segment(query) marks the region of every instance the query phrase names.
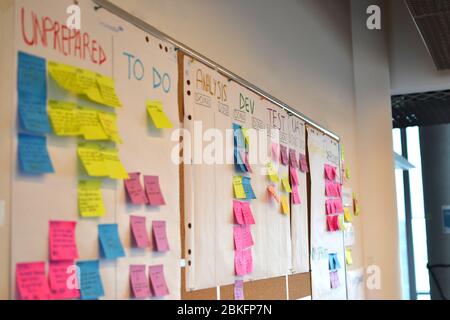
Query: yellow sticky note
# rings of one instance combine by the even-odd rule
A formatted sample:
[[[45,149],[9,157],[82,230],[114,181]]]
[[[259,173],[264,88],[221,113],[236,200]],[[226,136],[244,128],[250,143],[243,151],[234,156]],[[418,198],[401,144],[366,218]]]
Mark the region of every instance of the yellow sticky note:
[[[351,216],[350,209],[346,207],[345,209],[344,207],[344,218],[345,222],[350,223],[353,221],[352,214]]]
[[[352,179],[351,178],[350,168],[348,167],[346,167],[345,170],[345,178],[348,180]]]
[[[338,217],[338,221],[339,229],[340,231],[344,231],[345,230],[344,219],[343,215],[339,215]]]
[[[86,140],[109,140],[109,138],[105,131],[99,118],[98,113],[96,110],[85,108],[80,107],[78,110],[79,119],[81,128],[83,135]]]
[[[351,248],[347,247],[345,251],[346,263],[348,265],[352,265],[353,263],[352,255],[352,251]]]
[[[102,112],[97,114],[102,125],[104,132],[109,136],[110,140],[111,140],[117,143],[122,143],[122,140],[119,134],[118,128],[117,125],[117,115],[110,113]]]
[[[78,72],[77,83],[80,92],[86,96],[90,100],[99,104],[105,105],[97,82],[97,78],[102,76],[91,71],[83,69]]]
[[[282,178],[282,184],[284,188],[285,191],[289,193],[293,192],[292,191],[289,180],[289,178],[287,176]]]
[[[82,94],[83,92],[79,89],[77,77],[77,68],[67,65],[59,63],[53,61],[49,61],[48,66],[48,71],[50,75],[60,87],[70,92],[77,94]]]
[[[51,124],[55,134],[59,136],[77,136],[82,134],[78,113],[77,105],[73,103],[51,100],[50,99],[49,104],[48,112]]]
[[[281,205],[283,214],[288,215],[290,213],[289,204],[289,197],[285,195],[282,195],[281,198]]]
[[[242,184],[242,177],[240,176],[236,176],[234,177],[233,178],[233,186],[236,200],[237,199],[246,199],[247,197],[244,188]]]
[[[104,148],[101,152],[106,165],[107,171],[108,171],[108,175],[111,179],[115,179],[122,180],[129,179],[129,176],[121,161],[119,157],[118,151],[115,149]]]
[[[78,145],[78,150],[77,150],[79,158],[89,176],[96,177],[102,177],[109,176],[109,172],[104,159],[100,146],[96,144],[88,144],[82,143]]]
[[[250,144],[250,138],[248,133],[247,128],[242,127],[241,129],[244,137],[247,148],[249,148]]]
[[[103,199],[101,191],[101,186],[102,182],[98,180],[86,180],[84,181],[79,181],[78,188],[78,204],[79,212],[82,217],[90,218],[97,217],[103,217],[105,213],[105,207],[104,209]]]
[[[148,113],[154,124],[156,128],[161,129],[170,128],[174,127],[170,120],[164,112],[162,102],[158,101],[147,101],[147,109]]]
[[[120,100],[116,94],[115,85],[115,83],[113,79],[109,77],[103,76],[97,76],[97,84],[102,98],[102,102],[104,105],[116,108],[120,108],[121,106]]]
[[[278,173],[277,172],[274,167],[272,162],[269,162],[266,166],[268,174],[268,175],[270,179],[273,183],[278,183],[279,179]]]

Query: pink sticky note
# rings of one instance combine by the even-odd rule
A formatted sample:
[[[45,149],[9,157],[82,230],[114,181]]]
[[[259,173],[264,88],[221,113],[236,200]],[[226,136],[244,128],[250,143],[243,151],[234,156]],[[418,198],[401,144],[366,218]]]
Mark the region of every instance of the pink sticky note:
[[[250,249],[248,249],[243,251],[243,257],[245,262],[246,270],[246,274],[251,274],[253,271],[253,261],[252,250]]]
[[[278,162],[279,156],[278,157],[279,153],[279,145],[275,143],[272,143],[272,158],[274,162]]]
[[[76,267],[74,261],[59,261],[55,262],[50,262],[49,269],[49,282],[53,300],[76,299],[80,297],[80,292],[78,282],[78,278],[76,275]]]
[[[153,236],[156,246],[156,251],[159,252],[165,252],[169,251],[169,246],[166,229],[166,222],[164,221],[153,221],[152,224]]]
[[[49,239],[50,261],[72,261],[78,258],[78,252],[75,237],[75,232],[76,222],[72,221],[49,221]]]
[[[237,280],[235,281],[234,290],[234,296],[235,300],[244,300],[244,284],[243,280]]]
[[[326,213],[327,215],[334,214],[335,212],[334,203],[332,199],[328,199],[327,201],[326,199]]]
[[[332,232],[337,231],[339,231],[339,225],[338,216],[336,215],[331,215],[327,216],[327,221],[328,231]]]
[[[134,216],[130,216],[130,223],[131,229],[133,236],[134,244],[139,248],[145,248],[150,246],[150,242],[147,231],[146,226],[146,217]]]
[[[333,183],[330,181],[326,180],[325,185],[325,195],[328,197],[333,197],[334,195],[333,187]]]
[[[253,173],[252,170],[249,160],[249,156],[248,152],[242,151],[241,152],[241,159],[244,159],[244,163],[247,170],[247,172],[252,173]]]
[[[241,250],[250,247],[254,245],[253,238],[251,232],[250,226],[235,226],[233,229],[234,239],[235,249],[237,250]]]
[[[247,269],[244,257],[243,251],[242,250],[239,250],[235,251],[235,260],[234,258],[235,265],[235,274],[238,276],[242,276],[246,274],[247,274]]]
[[[344,212],[343,203],[341,199],[334,199],[334,205],[336,214],[337,213],[342,213]]]
[[[234,200],[233,203],[233,207],[234,217],[236,224],[242,225],[245,224],[244,221],[242,210],[241,202]]]
[[[336,178],[336,167],[326,164],[325,167],[325,178],[331,181],[334,181]]]
[[[304,173],[310,172],[309,171],[309,166],[307,158],[305,154],[301,154],[299,155],[300,161],[300,170]]]
[[[169,291],[165,278],[163,265],[157,265],[155,266],[149,266],[149,274],[150,280],[151,290],[154,296],[158,297],[162,297],[168,295],[169,295]]]
[[[18,299],[23,300],[51,300],[51,293],[46,276],[45,269],[45,262],[34,262],[32,263],[18,263],[16,266],[16,283],[17,287]]]
[[[245,225],[252,225],[256,224],[249,202],[242,202],[241,205],[242,213]]]
[[[299,190],[297,185],[293,185],[292,188],[293,205],[297,205],[301,204],[300,196],[299,194]]]
[[[298,176],[297,171],[294,167],[290,167],[290,170],[291,182],[293,186],[298,186],[299,184],[299,180]]]
[[[151,296],[149,281],[146,275],[145,265],[130,265],[130,278],[132,293],[133,297],[138,299],[147,298]]]
[[[144,181],[147,197],[149,201],[150,205],[155,206],[165,205],[166,204],[160,187],[159,178],[158,176],[144,176]]]
[[[287,147],[283,145],[280,145],[280,156],[281,164],[283,165],[287,165],[289,164],[289,160],[288,156]]]
[[[289,152],[290,166],[296,169],[300,168],[299,167],[299,166],[296,155],[296,151],[294,149],[290,149]]]
[[[125,189],[126,187],[127,194],[133,205],[140,205],[147,204],[148,200],[143,188],[140,182],[140,173],[129,173],[129,179],[125,180],[124,179]]]

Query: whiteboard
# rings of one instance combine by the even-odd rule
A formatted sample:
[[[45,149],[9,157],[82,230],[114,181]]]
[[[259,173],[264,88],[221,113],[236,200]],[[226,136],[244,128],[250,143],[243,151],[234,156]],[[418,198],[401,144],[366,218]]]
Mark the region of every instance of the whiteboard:
[[[343,300],[347,299],[345,263],[344,238],[343,231],[331,232],[327,231],[327,225],[325,207],[326,198],[325,195],[325,183],[324,170],[325,164],[333,165],[338,168],[337,173],[337,179],[339,182],[341,177],[339,143],[313,128],[308,127],[307,130],[309,159],[311,175],[311,267],[312,297],[316,300]],[[338,271],[340,286],[335,289],[331,289],[330,281],[329,258],[329,253],[336,253],[341,267]]]
[[[179,166],[171,161],[171,152],[178,140],[176,133],[172,143],[172,131],[166,130],[162,131],[151,128],[145,106],[146,100],[162,100],[166,112],[176,129],[180,126],[178,115],[178,74],[176,52],[172,46],[146,34],[104,10],[94,10],[95,5],[89,0],[80,0],[82,29],[104,49],[106,61],[100,65],[87,56],[83,58],[68,54],[54,45],[54,33],[48,32],[48,45],[27,45],[24,40],[22,30],[23,25],[28,35],[32,34],[30,19],[32,12],[40,19],[46,17],[63,25],[67,18],[66,9],[73,1],[51,1],[51,6],[34,1],[18,0],[15,4],[16,19],[15,28],[15,49],[51,60],[91,70],[115,78],[116,91],[123,105],[117,112],[119,129],[123,142],[118,148],[121,160],[128,172],[140,172],[146,175],[158,175],[167,205],[159,208],[137,208],[127,205],[122,181],[104,180],[102,190],[106,214],[103,218],[86,220],[79,217],[77,203],[77,180],[84,178],[77,156],[77,138],[63,138],[48,134],[48,148],[55,170],[55,174],[34,177],[20,174],[17,163],[17,138],[13,140],[12,207],[12,248],[11,287],[15,292],[15,264],[21,262],[48,261],[48,221],[53,220],[77,221],[76,236],[80,260],[99,260],[98,235],[98,223],[118,223],[121,240],[127,256],[116,261],[100,260],[100,272],[105,293],[104,299],[130,299],[129,265],[141,263],[146,265],[163,264],[170,293],[165,299],[180,299],[180,267]],[[144,251],[131,248],[130,214],[146,216],[148,233],[153,220],[163,220],[167,221],[170,252],[163,254],[153,253],[150,248]],[[75,96],[59,88],[52,79],[48,78],[48,98],[73,102],[101,110],[111,110]],[[141,80],[129,76],[129,58],[124,52],[132,53],[141,60],[145,70]],[[170,88],[154,87],[153,68],[170,78]],[[12,122],[18,123],[16,110]],[[23,8],[25,18],[22,24],[21,13]],[[17,97],[12,108],[17,109]]]
[[[250,158],[252,158],[252,149],[258,151],[255,159],[251,163],[253,173],[249,174],[252,186],[257,199],[251,201],[251,206],[256,222],[251,228],[255,244],[252,248],[254,271],[243,278],[247,280],[265,279],[288,274],[291,269],[291,244],[290,217],[281,213],[280,204],[272,200],[268,195],[267,188],[269,181],[265,171],[266,164],[271,155],[271,143],[273,139],[289,147],[289,134],[288,115],[283,109],[269,102],[238,84],[227,79],[214,70],[185,55],[184,60],[184,96],[185,118],[184,149],[189,151],[190,156],[186,160],[192,160],[192,164],[185,163],[186,254],[188,258],[186,283],[188,290],[196,290],[231,284],[235,282],[233,232],[233,196],[232,177],[238,174],[235,170],[233,162],[233,122],[248,129],[254,129],[258,133],[250,143]],[[225,151],[220,162],[208,163],[201,154],[208,154],[210,145]],[[223,143],[216,139],[211,140],[208,129],[217,129],[223,139]],[[271,136],[270,128],[280,129],[280,134]],[[279,174],[287,174],[287,167],[279,166]],[[206,133],[204,137],[195,134],[200,127]],[[277,185],[277,191],[281,194],[281,185]],[[258,155],[260,149],[262,156]],[[258,136],[265,138],[260,140]],[[264,144],[264,148],[259,147]]]

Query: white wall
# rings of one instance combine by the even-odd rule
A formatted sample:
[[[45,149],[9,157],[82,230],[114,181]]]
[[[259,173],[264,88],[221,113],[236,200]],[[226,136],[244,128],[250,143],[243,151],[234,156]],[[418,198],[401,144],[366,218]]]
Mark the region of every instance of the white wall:
[[[450,89],[450,70],[442,71],[437,70],[429,53],[403,0],[389,0],[389,17],[390,31],[389,44],[391,89],[393,94],[401,94]]]

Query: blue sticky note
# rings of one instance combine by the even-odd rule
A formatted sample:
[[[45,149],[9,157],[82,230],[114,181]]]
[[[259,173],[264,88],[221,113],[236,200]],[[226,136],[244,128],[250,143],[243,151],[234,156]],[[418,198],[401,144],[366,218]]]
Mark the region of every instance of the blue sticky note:
[[[100,249],[101,256],[107,259],[114,259],[126,256],[121,242],[119,237],[118,230],[118,224],[102,224],[98,226]]]
[[[251,179],[248,177],[242,177],[242,183],[246,196],[246,200],[249,200],[256,199],[253,189],[251,185]]]
[[[81,300],[94,300],[100,297],[104,296],[104,291],[100,275],[99,268],[99,260],[94,260],[90,261],[81,261],[77,262],[79,280]]]
[[[233,124],[234,142],[234,144],[235,148],[244,149],[246,148],[244,135],[243,135],[241,126],[237,124]]]
[[[239,149],[235,148],[234,153],[234,155],[235,167],[238,172],[241,172],[246,173],[247,171],[247,169],[241,156],[240,153]]]
[[[18,151],[18,157],[21,170],[24,173],[32,174],[36,174],[53,173],[54,171],[53,167],[47,148],[47,141],[46,137],[36,136],[25,134],[19,134],[18,138],[19,142]]]
[[[336,253],[333,253],[329,254],[329,270],[332,271],[340,269],[340,266],[337,255]]]
[[[38,57],[21,52],[18,52],[18,67],[17,84],[19,117],[21,128],[32,133],[47,133],[51,132],[49,120],[47,112],[47,85],[46,60]]]

